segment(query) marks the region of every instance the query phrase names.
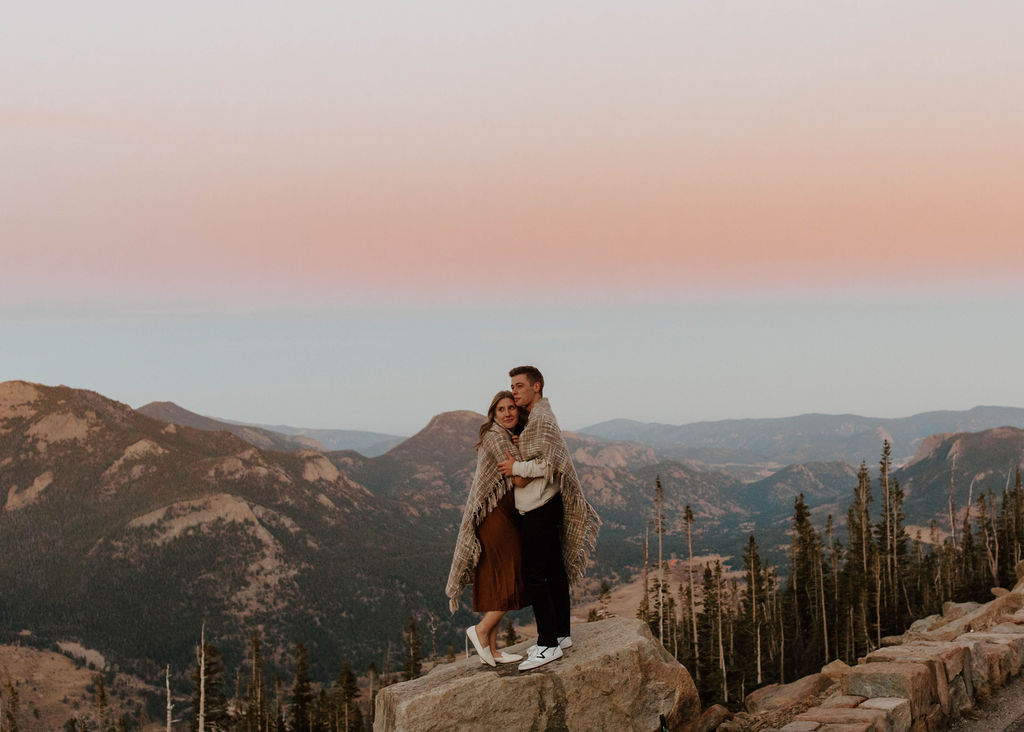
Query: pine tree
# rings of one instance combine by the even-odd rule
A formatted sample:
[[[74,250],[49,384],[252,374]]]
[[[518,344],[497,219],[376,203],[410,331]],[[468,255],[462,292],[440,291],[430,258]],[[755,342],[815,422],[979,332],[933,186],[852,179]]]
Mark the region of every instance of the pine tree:
[[[367,674],[369,678],[369,708],[368,725],[372,728],[375,717],[375,705],[378,688],[378,676],[377,669],[374,663],[371,663],[368,668]],[[449,653],[451,657],[451,661],[454,661],[454,649],[449,645]]]
[[[403,636],[406,648],[406,652],[405,663],[403,669],[403,678],[407,680],[415,679],[420,676],[422,669],[421,649],[422,641],[421,635],[417,628],[414,616],[410,615],[409,622],[404,631]]]
[[[694,515],[689,504],[686,504],[684,516],[686,527],[688,550],[688,606],[692,632],[691,645],[697,679],[699,683],[701,673],[700,650],[698,639],[698,628],[694,594],[693,567],[692,525],[694,521]]]
[[[894,570],[895,556],[895,539],[893,521],[893,507],[890,474],[892,464],[891,457],[891,446],[888,439],[883,440],[882,455],[880,461],[879,483],[882,491],[883,503],[883,518],[881,527],[885,532],[880,531],[882,542],[882,555],[885,561],[886,599],[887,607],[891,608],[896,606],[895,574]]]
[[[750,535],[743,557],[745,577],[745,586],[743,594],[739,636],[741,648],[746,649],[740,661],[744,682],[750,684],[752,689],[761,686],[764,682],[763,655],[763,640],[762,635],[764,622],[765,580],[755,537]]]
[[[658,538],[658,564],[660,575],[658,582],[658,594],[657,598],[658,616],[658,622],[657,635],[664,648],[665,642],[664,636],[665,626],[665,597],[666,587],[665,568],[663,557],[664,516],[663,509],[664,492],[659,474],[656,479],[655,512],[656,510],[655,521]]]
[[[292,729],[303,732],[311,728],[314,694],[312,689],[306,649],[300,642],[296,647],[295,679],[292,694],[291,717]]]
[[[228,701],[224,688],[224,666],[219,649],[210,643],[203,643],[196,649],[197,665],[191,676],[193,686],[192,701],[192,717],[190,721],[190,729],[194,732],[200,729],[200,709],[203,714],[203,729],[207,732],[215,732],[228,729],[232,719],[228,712]]]
[[[608,580],[604,579],[601,581],[598,598],[600,608],[599,615],[602,618],[606,618],[610,615],[608,609],[611,598],[611,589]]]
[[[703,577],[703,607],[698,619],[698,629],[699,655],[697,666],[699,675],[697,684],[701,697],[707,705],[722,700],[723,677],[717,655],[717,641],[720,595],[718,584],[711,566],[705,565]]]
[[[0,714],[0,721],[4,726],[3,728],[4,732],[19,732],[19,709],[20,701],[17,689],[9,677],[5,680],[3,692],[2,716]]]
[[[267,694],[264,679],[262,648],[259,632],[254,630],[250,643],[250,657],[251,675],[247,691],[243,722],[245,732],[267,732],[269,723],[269,706],[267,702]]]
[[[862,461],[858,474],[858,484],[855,490],[854,499],[848,511],[847,527],[849,536],[847,553],[848,559],[843,569],[846,596],[852,600],[847,607],[849,617],[845,618],[850,638],[847,659],[851,660],[875,648],[869,629],[869,609],[875,600],[872,584],[869,580],[873,577],[874,559],[874,545],[871,539],[871,529],[869,507],[872,499],[867,465]]]
[[[512,620],[508,619],[506,623],[505,631],[503,637],[504,642],[506,646],[511,646],[516,644],[520,639]]]
[[[790,576],[785,589],[787,604],[791,609],[791,636],[801,641],[792,647],[793,668],[798,675],[803,675],[809,668],[820,667],[827,654],[828,636],[826,599],[824,584],[825,571],[821,540],[810,521],[810,512],[801,493],[794,503]]]
[[[108,700],[103,673],[98,673],[93,677],[94,687],[94,703],[93,705],[97,726],[100,732],[108,732],[107,720]]]
[[[279,675],[275,673],[274,682],[274,703],[270,718],[269,729],[273,732],[284,732],[286,728],[285,723],[285,716],[283,700],[284,692],[283,683]]]
[[[636,616],[646,624],[650,625],[652,615],[650,605],[649,556],[649,522],[645,524],[644,533],[643,556],[643,592]]]
[[[334,707],[337,723],[336,728],[345,732],[358,732],[362,729],[363,723],[362,716],[357,702],[360,692],[356,678],[345,659],[343,659],[340,672],[334,686]]]

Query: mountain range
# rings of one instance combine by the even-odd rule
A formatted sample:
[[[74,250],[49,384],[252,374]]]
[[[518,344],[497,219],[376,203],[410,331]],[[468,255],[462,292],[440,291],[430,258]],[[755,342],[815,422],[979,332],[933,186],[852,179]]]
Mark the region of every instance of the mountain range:
[[[152,402],[136,409],[141,413],[176,424],[208,430],[225,430],[259,447],[289,451],[305,449],[326,450],[355,450],[366,456],[372,457],[382,454],[406,439],[405,437],[374,432],[354,430],[299,428],[286,425],[257,425],[228,420],[221,420],[200,415],[171,402]]]
[[[90,391],[17,382],[0,383],[0,640],[31,637],[41,647],[67,640],[98,649],[116,664],[152,680],[168,662],[183,675],[203,619],[231,667],[241,660],[249,632],[262,630],[269,663],[281,662],[297,640],[308,646],[315,676],[327,678],[342,655],[361,668],[372,660],[381,668],[390,643],[392,671],[399,665],[400,631],[412,613],[420,619],[427,645],[461,647],[461,629],[473,618],[466,606],[451,617],[442,592],[465,496],[475,463],[473,444],[483,416],[468,410],[438,414],[419,432],[377,457],[350,450],[317,451],[294,441],[259,443],[274,437],[248,428],[232,433],[221,420],[183,425],[198,415],[167,404],[134,409]],[[755,532],[767,560],[782,563],[794,498],[802,492],[820,526],[831,513],[841,526],[857,479],[854,465],[840,459],[776,465],[777,452],[765,463],[704,462],[679,458],[672,444],[610,441],[590,434],[564,433],[586,493],[604,520],[595,563],[580,594],[594,593],[601,579],[626,580],[641,563],[643,538],[653,516],[654,484],[660,478],[665,494],[666,556],[686,554],[684,507],[692,506],[695,551],[737,556],[748,532]],[[946,515],[951,478],[958,508],[990,488],[997,495],[1024,455],[1024,430],[1001,428],[933,435],[916,441],[916,454],[892,474],[905,488],[908,522],[923,526]],[[874,466],[881,451],[881,437],[864,459]],[[810,445],[821,442],[820,432],[808,437]]]
[[[937,433],[974,432],[1000,426],[1024,427],[1024,408],[978,406],[966,411],[934,411],[896,419],[864,417],[850,414],[840,415],[809,414],[785,418],[728,420],[674,425],[619,419],[607,421],[581,429],[581,433],[608,440],[634,442],[653,446],[666,453],[713,462],[731,460],[784,464],[841,460],[855,465],[864,460],[870,464],[876,460],[882,440],[887,438],[892,445],[893,460],[899,463],[910,459],[924,440]]]

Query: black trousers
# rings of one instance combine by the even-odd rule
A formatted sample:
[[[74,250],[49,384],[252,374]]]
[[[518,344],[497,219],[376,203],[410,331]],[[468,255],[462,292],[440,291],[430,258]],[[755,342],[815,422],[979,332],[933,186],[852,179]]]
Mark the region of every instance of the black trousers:
[[[569,589],[562,556],[560,535],[563,516],[562,496],[558,494],[546,504],[522,515],[522,568],[525,585],[534,611],[539,637],[538,644],[542,646],[557,646],[557,637],[570,636],[570,612]]]

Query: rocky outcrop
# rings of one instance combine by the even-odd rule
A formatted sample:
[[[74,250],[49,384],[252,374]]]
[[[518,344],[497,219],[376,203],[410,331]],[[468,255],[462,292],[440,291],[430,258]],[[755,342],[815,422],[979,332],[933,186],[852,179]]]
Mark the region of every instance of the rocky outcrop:
[[[376,699],[374,731],[457,730],[477,728],[539,730],[658,730],[660,714],[665,716],[669,729],[690,732],[697,730],[701,714],[699,698],[689,672],[661,647],[644,623],[623,617],[574,626],[572,636],[574,644],[561,659],[529,672],[519,672],[515,664],[487,667],[476,656],[436,667],[421,678],[383,688]],[[524,653],[531,640],[512,647],[511,652]]]
[[[897,636],[850,667],[840,661],[829,663],[821,672],[782,686],[773,685],[753,691],[744,702],[749,715],[736,715],[719,729],[745,719],[744,729],[783,730],[790,732],[848,729],[902,732],[946,729],[952,720],[961,716],[1024,669],[1024,580],[1012,590],[993,589],[994,599],[987,603],[945,603],[942,614],[919,620],[902,636]]]

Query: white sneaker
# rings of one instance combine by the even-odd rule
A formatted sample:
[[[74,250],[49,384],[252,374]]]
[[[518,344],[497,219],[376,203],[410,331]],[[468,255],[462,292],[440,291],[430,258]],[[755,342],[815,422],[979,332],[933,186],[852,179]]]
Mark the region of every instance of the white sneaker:
[[[565,649],[572,647],[573,643],[570,635],[565,637],[557,637],[556,639],[560,648]],[[530,646],[527,650],[528,654],[540,646],[535,644]]]
[[[466,629],[466,633],[478,654],[483,662],[492,667],[496,666],[495,661],[488,647],[482,645],[478,637],[475,626],[471,626]]]
[[[562,649],[558,645],[549,647],[535,647],[537,650],[531,650],[526,660],[521,663],[518,667],[519,671],[528,671],[563,657]]]

